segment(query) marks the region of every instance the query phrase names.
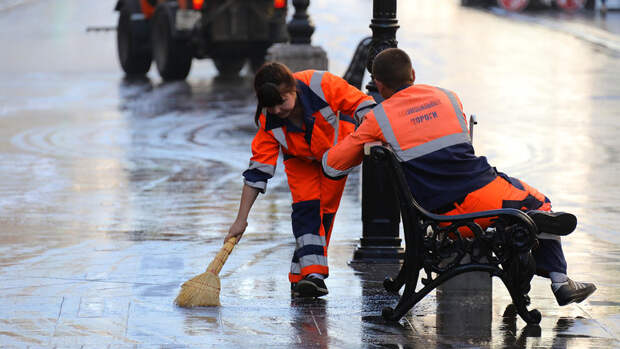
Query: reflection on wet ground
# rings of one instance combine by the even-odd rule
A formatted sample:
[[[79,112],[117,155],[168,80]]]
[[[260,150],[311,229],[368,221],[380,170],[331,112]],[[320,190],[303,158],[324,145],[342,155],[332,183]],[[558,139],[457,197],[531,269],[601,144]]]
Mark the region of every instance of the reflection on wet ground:
[[[209,62],[196,64],[187,82],[162,83],[153,71],[145,79],[124,79],[116,62],[113,36],[86,37],[80,24],[116,22],[108,3],[98,3],[87,9],[73,1],[60,1],[56,7],[36,0],[0,13],[0,44],[6,47],[20,38],[0,69],[0,237],[0,346],[93,347],[263,347],[338,348],[361,347],[552,347],[556,348],[619,347],[620,319],[618,213],[616,205],[620,190],[618,181],[620,66],[617,56],[567,34],[459,6],[450,1],[399,1],[399,45],[413,56],[419,83],[438,84],[458,92],[467,112],[479,115],[474,142],[479,153],[487,155],[491,163],[541,189],[552,198],[555,207],[579,215],[579,231],[564,240],[570,275],[579,280],[595,280],[599,290],[585,303],[558,308],[545,279],[535,278],[531,287],[532,306],[544,314],[540,326],[527,326],[509,311],[509,296],[499,280],[493,280],[493,297],[465,294],[455,298],[433,291],[398,323],[387,323],[380,317],[381,309],[398,299],[382,290],[383,277],[395,274],[395,266],[348,264],[361,233],[359,173],[351,174],[334,228],[330,251],[329,295],[323,300],[292,300],[286,276],[294,242],[290,234],[290,197],[281,164],[267,191],[255,206],[248,231],[222,270],[221,308],[179,309],[172,304],[181,283],[202,271],[221,245],[222,238],[236,213],[241,186],[240,173],[247,167],[254,127],[252,119],[255,107],[250,78],[219,80]],[[348,0],[337,8],[328,0],[316,0],[310,7],[317,29],[313,40],[328,51],[332,71],[342,74],[358,40],[367,35],[371,4]],[[73,56],[55,57],[79,46],[89,60]],[[14,29],[18,23],[32,23],[25,35]],[[34,66],[26,56],[51,56]],[[32,24],[41,10],[55,15]],[[343,35],[333,36],[333,28],[342,28]]]

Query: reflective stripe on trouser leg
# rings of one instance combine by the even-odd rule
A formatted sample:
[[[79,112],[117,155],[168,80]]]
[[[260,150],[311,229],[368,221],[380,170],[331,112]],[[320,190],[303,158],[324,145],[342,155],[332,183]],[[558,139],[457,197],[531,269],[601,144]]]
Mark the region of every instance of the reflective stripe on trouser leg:
[[[320,200],[310,200],[293,203],[292,222],[293,231],[296,241],[296,247],[293,255],[289,277],[290,282],[297,282],[303,278],[306,274],[315,273],[328,275],[327,257],[325,253],[326,247],[325,233],[322,222]]]

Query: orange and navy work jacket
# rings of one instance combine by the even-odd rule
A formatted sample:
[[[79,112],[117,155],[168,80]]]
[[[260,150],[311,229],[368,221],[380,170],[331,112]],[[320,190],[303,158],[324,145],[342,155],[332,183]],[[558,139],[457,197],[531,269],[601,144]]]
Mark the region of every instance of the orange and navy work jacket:
[[[325,71],[307,70],[294,73],[297,83],[298,102],[302,105],[304,114],[303,121],[303,128],[296,127],[287,119],[283,120],[274,115],[267,114],[265,108],[259,118],[259,128],[252,142],[252,157],[248,168],[243,174],[246,184],[259,190],[264,193],[269,179],[274,175],[279,152],[282,151],[284,160],[294,157],[311,161],[316,161],[319,165],[324,152],[355,130],[356,120],[360,118],[376,104],[372,98],[350,85],[343,79]]]
[[[324,154],[322,161],[323,171],[329,177],[337,177],[346,174],[363,160],[363,147],[365,143],[379,141],[390,144],[401,163],[411,191],[419,203],[428,210],[434,210],[463,199],[467,194],[484,186],[496,178],[497,174],[484,157],[477,157],[474,152],[461,102],[454,92],[427,85],[410,85],[400,90],[367,113],[364,120],[355,132]]]

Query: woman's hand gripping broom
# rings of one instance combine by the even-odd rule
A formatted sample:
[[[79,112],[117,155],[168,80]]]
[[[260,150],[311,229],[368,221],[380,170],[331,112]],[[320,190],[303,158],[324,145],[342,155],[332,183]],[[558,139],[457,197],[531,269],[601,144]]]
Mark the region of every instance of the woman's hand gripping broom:
[[[214,259],[209,265],[204,273],[198,275],[187,281],[181,286],[181,290],[174,302],[179,306],[189,308],[199,306],[220,306],[219,296],[220,290],[220,280],[218,275],[232,250],[238,240],[237,236],[227,240]]]

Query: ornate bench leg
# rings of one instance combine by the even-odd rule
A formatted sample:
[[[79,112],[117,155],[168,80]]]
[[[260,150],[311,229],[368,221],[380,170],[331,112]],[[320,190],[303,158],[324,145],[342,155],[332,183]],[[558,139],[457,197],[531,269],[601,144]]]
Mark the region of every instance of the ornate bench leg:
[[[520,316],[526,323],[531,324],[539,324],[541,320],[542,316],[540,312],[536,309],[530,310],[528,312],[527,306],[529,303],[529,297],[523,295],[515,294],[510,292],[512,299],[517,311]]]
[[[384,288],[391,293],[398,294],[398,292],[406,282],[407,280],[409,268],[408,269],[406,261],[402,266],[400,270],[395,279],[390,277],[386,277],[383,283]],[[416,280],[417,283],[417,277]]]
[[[542,317],[540,312],[535,309],[528,311],[527,306],[531,303],[528,295],[530,288],[530,282],[533,277],[535,268],[535,263],[530,252],[519,253],[518,259],[512,261],[508,267],[504,269],[504,274],[501,278],[509,292],[518,313],[524,321],[530,324],[536,324],[540,323]]]
[[[391,321],[398,321],[403,316],[418,302],[431,290],[424,292],[428,286],[424,288],[417,293],[415,292],[415,288],[417,284],[417,276],[414,281],[405,285],[405,289],[402,296],[401,296],[397,305],[395,308],[387,307],[382,310],[382,315],[384,319]]]
[[[387,307],[383,309],[382,314],[384,319],[392,321],[398,321],[403,316],[430,292],[447,279],[447,278],[441,279],[443,278],[435,279],[416,292],[415,289],[416,288],[420,270],[418,270],[414,277],[407,281],[404,291],[396,307],[395,308]]]

